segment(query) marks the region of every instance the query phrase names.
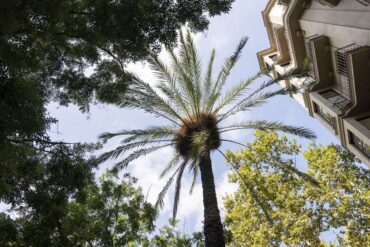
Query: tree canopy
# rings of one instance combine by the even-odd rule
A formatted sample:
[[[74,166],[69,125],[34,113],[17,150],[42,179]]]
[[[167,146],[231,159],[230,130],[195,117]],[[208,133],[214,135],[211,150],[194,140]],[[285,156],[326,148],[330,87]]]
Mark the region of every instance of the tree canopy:
[[[14,220],[4,214],[0,214],[0,234],[3,246],[59,246],[63,247],[74,246],[139,246],[142,241],[147,242],[147,234],[154,230],[154,221],[156,214],[153,206],[146,202],[141,190],[135,186],[136,179],[126,175],[120,181],[108,173],[103,175],[97,184],[85,174],[79,174],[65,169],[58,164],[51,169],[58,169],[60,173],[49,174],[48,179],[39,185],[30,185],[33,189],[13,207],[12,212],[17,212],[18,216]],[[70,191],[63,191],[65,187],[70,187]],[[72,183],[67,186],[61,183]],[[86,184],[77,188],[80,183]]]
[[[164,226],[159,229],[159,233],[157,234],[145,243],[143,243],[143,247],[204,247],[204,237],[202,232],[196,232],[191,236],[185,233],[182,233],[178,230],[176,228],[178,221],[174,220],[170,220],[169,225]]]
[[[71,103],[76,104],[83,111],[87,111],[93,102],[114,103],[121,102],[125,90],[132,77],[124,70],[127,63],[145,59],[150,53],[157,54],[163,46],[174,46],[177,40],[177,30],[186,23],[193,31],[202,31],[208,28],[209,17],[228,12],[234,0],[183,0],[179,1],[169,0],[140,0],[118,1],[94,0],[14,0],[10,1],[1,1],[0,8],[0,162],[8,158],[10,153],[19,152],[25,148],[19,145],[29,146],[38,150],[42,146],[52,144],[46,133],[50,126],[57,121],[47,112],[46,105],[53,101],[65,106]]]
[[[239,188],[235,194],[228,196],[225,200],[225,205],[227,212],[225,219],[227,225],[232,234],[234,246],[279,246],[283,244],[287,246],[368,246],[370,242],[370,171],[356,166],[354,156],[340,147],[331,145],[323,148],[312,143],[303,154],[307,164],[308,170],[308,176],[296,172],[292,173],[293,169],[297,171],[296,157],[302,152],[300,146],[294,141],[289,141],[285,136],[279,137],[276,133],[256,132],[254,142],[247,145],[246,149],[235,153],[227,152],[227,158],[238,166],[238,173],[230,174],[230,181],[239,184]],[[336,229],[338,233],[334,242],[328,244],[322,237],[322,233]],[[255,196],[246,188],[248,184],[252,186]],[[265,207],[266,213],[260,208],[261,203]],[[269,218],[265,217],[267,211]]]
[[[61,104],[76,103],[85,110],[96,95],[97,100],[105,102],[114,102],[120,97],[129,79],[125,75],[124,67],[129,62],[138,61],[146,58],[149,53],[158,53],[162,45],[171,46],[176,45],[177,30],[186,24],[194,31],[202,31],[207,29],[209,22],[208,17],[229,12],[233,0],[183,0],[179,1],[165,0],[114,1],[96,0],[15,0],[1,2],[0,11],[0,75],[3,87],[11,83],[20,86],[24,82],[36,83],[36,89],[41,90],[47,99],[57,99]],[[94,67],[87,71],[92,66]]]

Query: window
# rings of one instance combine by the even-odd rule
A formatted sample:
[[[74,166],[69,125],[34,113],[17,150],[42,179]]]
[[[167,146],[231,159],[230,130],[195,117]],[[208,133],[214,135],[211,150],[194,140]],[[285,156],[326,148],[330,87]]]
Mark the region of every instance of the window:
[[[365,143],[358,137],[351,132],[349,132],[350,136],[351,144],[352,144],[360,151],[369,158],[370,158],[370,146]]]
[[[319,115],[327,122],[330,124],[333,129],[336,129],[336,124],[335,117],[334,117],[328,113],[323,110],[323,108],[314,102],[314,111]]]

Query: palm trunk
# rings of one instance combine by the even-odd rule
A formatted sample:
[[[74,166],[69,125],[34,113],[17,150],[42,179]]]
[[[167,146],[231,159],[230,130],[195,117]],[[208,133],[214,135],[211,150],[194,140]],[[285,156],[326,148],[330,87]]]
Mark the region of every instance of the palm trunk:
[[[210,157],[210,151],[206,148],[202,148],[200,156],[200,168],[203,191],[204,217],[204,223],[205,245],[207,247],[224,247],[225,245],[224,237],[223,226],[221,222],[220,212],[218,207],[215,188],[214,179],[212,168],[212,163]]]

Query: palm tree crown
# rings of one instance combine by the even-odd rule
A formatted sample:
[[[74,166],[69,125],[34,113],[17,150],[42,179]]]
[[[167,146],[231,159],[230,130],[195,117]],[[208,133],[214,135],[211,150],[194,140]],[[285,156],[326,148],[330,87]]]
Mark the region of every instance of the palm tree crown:
[[[172,159],[163,170],[161,177],[173,171],[167,183],[159,195],[156,205],[159,209],[163,207],[163,199],[170,186],[175,181],[176,185],[174,201],[173,219],[176,215],[180,196],[181,178],[187,166],[193,171],[193,183],[190,190],[192,190],[200,170],[202,176],[203,198],[208,190],[205,183],[213,183],[210,194],[214,195],[214,184],[211,165],[207,168],[211,172],[206,176],[207,170],[203,169],[211,151],[218,150],[223,142],[235,142],[231,140],[222,139],[222,134],[229,131],[244,129],[278,130],[306,138],[315,138],[314,134],[305,128],[289,126],[278,122],[258,121],[245,121],[226,126],[223,125],[223,121],[237,113],[249,110],[260,105],[273,96],[286,94],[285,89],[267,90],[278,81],[270,80],[261,84],[255,89],[246,95],[247,89],[264,73],[260,72],[248,79],[237,84],[223,95],[222,90],[231,71],[237,62],[246,43],[248,38],[243,38],[238,45],[234,53],[227,59],[216,77],[213,76],[213,67],[215,56],[215,50],[213,50],[204,75],[202,73],[201,62],[190,33],[180,32],[179,45],[177,54],[174,50],[169,51],[171,64],[167,65],[154,55],[147,60],[160,83],[155,88],[133,75],[133,80],[127,91],[124,101],[121,103],[121,107],[139,109],[163,118],[169,121],[170,125],[150,127],[146,129],[125,130],[115,133],[104,133],[100,137],[105,140],[119,136],[124,136],[122,145],[100,157],[101,163],[112,158],[116,159],[130,151],[132,152],[113,166],[116,168],[121,169],[127,166],[131,161],[165,147],[174,147],[174,154]],[[205,225],[206,245],[210,247],[211,243],[206,241],[212,238],[208,233]],[[211,204],[216,203],[216,215],[218,210],[217,201],[213,200]],[[207,224],[207,217],[205,208],[205,224]],[[223,246],[222,244],[212,246]]]

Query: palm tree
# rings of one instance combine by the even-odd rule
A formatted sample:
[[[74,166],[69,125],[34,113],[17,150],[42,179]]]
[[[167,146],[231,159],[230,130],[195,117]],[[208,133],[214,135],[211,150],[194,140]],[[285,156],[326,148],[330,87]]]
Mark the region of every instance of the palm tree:
[[[286,90],[266,90],[278,81],[272,80],[265,82],[249,94],[245,94],[248,88],[258,78],[262,76],[261,72],[235,86],[223,95],[222,90],[231,71],[237,62],[246,43],[247,37],[241,40],[233,55],[227,59],[217,77],[213,79],[213,66],[216,52],[212,51],[205,75],[202,76],[201,62],[190,33],[180,32],[179,49],[177,53],[173,50],[168,52],[172,63],[168,66],[154,55],[149,58],[149,63],[160,83],[154,88],[135,75],[120,107],[140,109],[170,121],[169,125],[152,127],[145,129],[125,130],[115,133],[104,133],[100,137],[105,140],[119,136],[124,136],[122,145],[100,157],[101,163],[112,158],[116,159],[129,151],[133,152],[113,166],[117,169],[121,169],[127,166],[131,161],[165,147],[173,147],[174,151],[173,158],[165,168],[160,176],[164,176],[171,171],[173,171],[167,183],[159,195],[156,205],[158,209],[163,208],[163,199],[171,184],[175,181],[176,185],[174,199],[173,219],[175,219],[180,196],[181,179],[186,167],[190,168],[193,173],[193,183],[190,190],[191,192],[199,172],[201,179],[203,191],[204,215],[204,230],[206,246],[210,247],[225,246],[223,232],[223,228],[217,203],[214,179],[210,154],[216,150],[222,153],[219,148],[223,142],[238,143],[231,140],[223,139],[222,134],[226,132],[243,129],[278,130],[306,138],[315,138],[314,134],[305,128],[289,126],[278,122],[256,121],[245,121],[226,126],[222,125],[224,120],[240,112],[246,111],[261,105],[268,99],[274,96],[286,94]]]

